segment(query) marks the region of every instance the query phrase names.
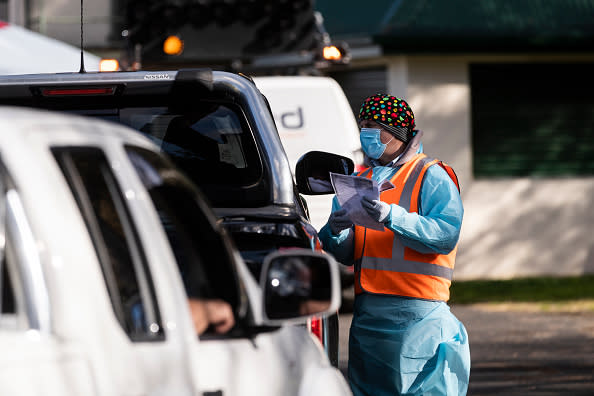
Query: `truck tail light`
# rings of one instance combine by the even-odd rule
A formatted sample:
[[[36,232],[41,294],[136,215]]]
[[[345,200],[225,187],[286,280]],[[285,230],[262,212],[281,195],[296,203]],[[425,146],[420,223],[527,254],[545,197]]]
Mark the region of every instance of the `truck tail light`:
[[[315,335],[322,345],[323,345],[323,336],[322,319],[314,316],[308,322],[308,326],[311,333]]]
[[[68,88],[44,88],[41,90],[41,94],[46,97],[65,96],[103,96],[114,95],[116,91],[116,86],[109,86],[107,87],[102,87]]]

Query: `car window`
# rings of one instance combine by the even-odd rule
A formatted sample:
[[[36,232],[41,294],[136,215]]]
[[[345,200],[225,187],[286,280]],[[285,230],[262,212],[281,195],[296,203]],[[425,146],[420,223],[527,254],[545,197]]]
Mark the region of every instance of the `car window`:
[[[171,113],[165,108],[155,108],[123,109],[120,113],[120,121],[144,133],[159,145],[161,150],[169,154],[175,162],[180,162],[183,166],[187,162],[186,168],[208,165],[210,172],[205,172],[203,180],[213,183],[221,183],[225,182],[240,185],[248,185],[254,183],[260,176],[257,156],[254,152],[255,148],[252,140],[248,133],[244,133],[240,120],[233,110],[228,106],[220,104],[212,104],[197,111]]]
[[[41,262],[35,247],[36,240],[28,220],[20,195],[2,162],[0,162],[0,330],[15,330],[20,331],[32,329],[44,332],[50,332],[50,323],[49,300],[41,266]]]
[[[3,252],[2,262],[0,266],[0,330],[25,330],[30,328],[26,310],[22,305],[23,294],[17,299],[15,286],[19,281],[19,277],[16,271],[16,264],[15,259],[10,247],[10,241],[7,241],[7,245]]]
[[[4,185],[4,175],[0,175],[0,315],[4,320],[4,314],[15,314],[15,309],[14,294],[11,280],[8,277],[6,242],[7,237],[6,230],[6,199],[5,195],[6,189]],[[0,171],[4,170],[0,167]]]
[[[240,293],[240,284],[231,253],[231,246],[223,234],[224,230],[216,225],[216,220],[197,190],[178,172],[160,156],[153,152],[136,147],[127,146],[126,151],[147,190],[156,209],[178,265],[188,297],[223,299],[229,303],[236,315],[241,315],[245,308],[245,299]]]
[[[0,264],[0,330],[24,330],[29,328],[25,310],[18,306],[17,299],[15,292],[15,281],[19,281],[14,269],[14,266],[9,262],[14,260],[13,254],[8,251],[10,248],[2,250],[2,261]]]
[[[95,148],[53,148],[53,152],[65,176],[84,218],[100,262],[106,284],[115,314],[124,329],[132,341],[160,340],[164,338],[153,284],[141,244],[121,190],[102,150]]]
[[[1,190],[2,196],[0,196],[0,273],[0,329],[16,329],[18,326],[16,300],[13,283],[14,283],[12,270],[9,273],[9,261],[13,257],[8,251],[8,246],[7,239],[9,239],[6,233],[5,215],[6,205],[3,187]]]
[[[118,108],[90,109],[86,107],[81,110],[69,109],[70,112],[97,117],[127,125],[141,132],[159,146],[161,152],[166,153],[173,161],[207,196],[214,207],[254,207],[268,204],[271,197],[257,143],[252,133],[246,118],[240,107],[232,103],[213,102],[196,100],[190,102],[185,106],[168,107],[166,101],[157,98],[150,101],[156,105],[148,106],[143,102],[127,101]]]

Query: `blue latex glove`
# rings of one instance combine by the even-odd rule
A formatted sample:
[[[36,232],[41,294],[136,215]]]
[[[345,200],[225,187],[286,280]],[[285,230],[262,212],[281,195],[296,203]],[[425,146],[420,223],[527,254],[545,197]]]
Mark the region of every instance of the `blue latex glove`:
[[[362,206],[373,219],[382,224],[388,217],[390,213],[391,209],[390,205],[380,200],[372,200],[367,197],[362,197],[361,202]]]
[[[328,224],[331,230],[334,235],[338,235],[342,230],[349,228],[353,226],[353,224],[349,217],[348,217],[346,209],[340,209],[331,213],[330,218],[329,216]]]

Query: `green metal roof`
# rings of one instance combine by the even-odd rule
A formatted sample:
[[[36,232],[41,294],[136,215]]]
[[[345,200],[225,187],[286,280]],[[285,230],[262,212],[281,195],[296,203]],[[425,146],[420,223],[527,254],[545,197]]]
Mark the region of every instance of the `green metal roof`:
[[[333,38],[371,37],[374,43],[381,44],[385,52],[468,51],[492,52],[497,51],[594,51],[594,0],[394,0],[388,1],[377,0],[364,2],[355,0],[316,0],[316,9],[324,15],[325,27]]]

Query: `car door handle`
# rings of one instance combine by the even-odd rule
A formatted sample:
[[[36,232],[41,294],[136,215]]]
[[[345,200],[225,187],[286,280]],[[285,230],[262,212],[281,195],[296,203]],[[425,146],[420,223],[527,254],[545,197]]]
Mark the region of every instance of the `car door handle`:
[[[218,390],[216,391],[209,391],[203,392],[203,396],[223,396],[223,394],[222,390]]]

